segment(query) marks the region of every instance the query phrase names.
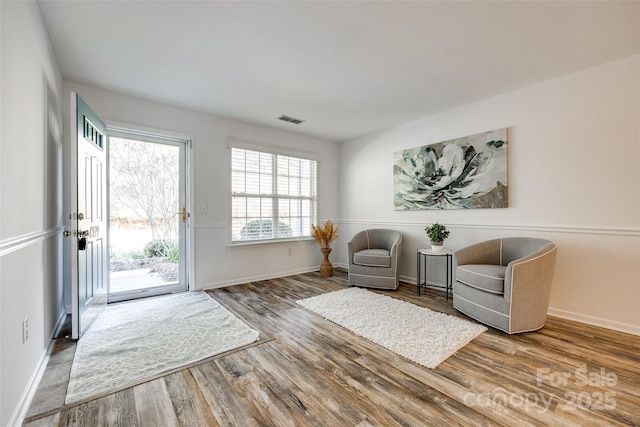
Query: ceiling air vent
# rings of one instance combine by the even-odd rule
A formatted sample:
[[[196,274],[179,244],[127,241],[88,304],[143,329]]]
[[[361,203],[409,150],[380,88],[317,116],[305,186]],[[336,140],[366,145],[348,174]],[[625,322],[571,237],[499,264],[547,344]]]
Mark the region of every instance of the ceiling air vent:
[[[306,120],[297,119],[289,116],[283,115],[282,115],[277,119],[295,124],[300,124],[304,122]]]

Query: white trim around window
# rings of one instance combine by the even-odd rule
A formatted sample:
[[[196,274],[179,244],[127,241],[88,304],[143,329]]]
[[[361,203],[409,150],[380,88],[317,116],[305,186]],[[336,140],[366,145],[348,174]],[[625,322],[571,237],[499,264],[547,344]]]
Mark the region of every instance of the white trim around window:
[[[320,160],[320,156],[316,152],[281,146],[261,143],[233,137],[229,137],[227,140],[227,148],[239,148],[248,150],[287,156],[291,157],[295,157],[303,159],[313,160],[317,162]]]
[[[298,150],[257,144],[230,138],[228,143],[230,172],[229,207],[229,245],[240,245],[297,240],[306,240],[311,238],[311,225],[315,223],[317,218],[317,173],[318,167],[317,154]]]

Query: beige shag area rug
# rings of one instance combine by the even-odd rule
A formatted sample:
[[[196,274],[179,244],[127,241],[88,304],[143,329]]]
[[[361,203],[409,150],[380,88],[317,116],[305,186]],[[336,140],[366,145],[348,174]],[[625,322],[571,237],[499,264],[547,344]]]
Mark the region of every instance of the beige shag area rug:
[[[397,299],[358,288],[350,288],[297,301],[297,303],[311,311],[359,335],[427,368],[434,368],[487,329],[483,326],[457,317],[434,311]]]

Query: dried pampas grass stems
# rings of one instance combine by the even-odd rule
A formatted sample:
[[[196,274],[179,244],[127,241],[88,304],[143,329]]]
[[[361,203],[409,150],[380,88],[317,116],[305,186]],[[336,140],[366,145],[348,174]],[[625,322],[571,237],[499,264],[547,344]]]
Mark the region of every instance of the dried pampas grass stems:
[[[338,236],[338,228],[329,220],[321,226],[312,225],[312,235],[321,246],[322,248],[326,248],[330,247],[331,242],[335,240]]]

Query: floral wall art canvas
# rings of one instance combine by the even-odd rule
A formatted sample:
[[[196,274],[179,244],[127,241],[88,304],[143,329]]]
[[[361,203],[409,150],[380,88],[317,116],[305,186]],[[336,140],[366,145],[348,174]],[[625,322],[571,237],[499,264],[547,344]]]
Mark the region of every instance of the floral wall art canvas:
[[[401,151],[394,153],[394,198],[395,210],[451,209],[506,208],[508,204],[507,161],[507,129],[504,128]]]

